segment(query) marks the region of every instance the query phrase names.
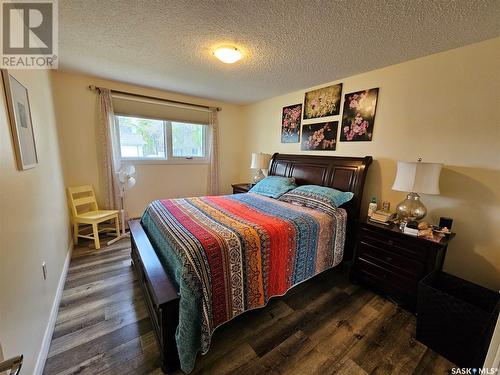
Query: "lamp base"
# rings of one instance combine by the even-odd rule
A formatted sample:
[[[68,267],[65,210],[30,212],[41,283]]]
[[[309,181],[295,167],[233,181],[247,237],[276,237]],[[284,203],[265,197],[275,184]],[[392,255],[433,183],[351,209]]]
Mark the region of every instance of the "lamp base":
[[[427,213],[427,209],[421,201],[419,195],[416,193],[408,193],[406,199],[397,205],[396,210],[398,218],[400,221],[400,223],[404,223],[405,226],[408,221],[417,221],[423,219]]]
[[[253,180],[255,184],[259,182],[260,181],[265,178],[265,176],[262,170],[263,169],[259,169],[256,175],[254,176]]]

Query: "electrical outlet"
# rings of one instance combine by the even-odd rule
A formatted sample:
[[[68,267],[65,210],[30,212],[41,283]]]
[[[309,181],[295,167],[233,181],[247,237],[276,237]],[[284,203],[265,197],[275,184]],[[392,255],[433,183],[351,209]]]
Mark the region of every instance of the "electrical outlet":
[[[44,280],[48,279],[47,278],[47,273],[46,262],[44,262],[46,261],[42,262],[42,271]]]

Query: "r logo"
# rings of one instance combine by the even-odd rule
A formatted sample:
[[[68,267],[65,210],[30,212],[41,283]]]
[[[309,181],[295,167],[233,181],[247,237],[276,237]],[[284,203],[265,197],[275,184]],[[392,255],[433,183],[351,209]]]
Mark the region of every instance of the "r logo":
[[[53,53],[53,24],[54,6],[53,2],[48,1],[44,2],[2,2],[2,29],[3,33],[2,46],[3,44],[2,53],[5,55],[46,55]]]

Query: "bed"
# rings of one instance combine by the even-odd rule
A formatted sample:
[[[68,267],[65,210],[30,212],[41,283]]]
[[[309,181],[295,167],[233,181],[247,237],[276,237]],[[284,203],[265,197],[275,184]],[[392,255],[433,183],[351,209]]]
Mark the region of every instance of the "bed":
[[[209,348],[211,334],[219,325],[248,310],[264,306],[271,297],[282,295],[291,287],[314,276],[318,273],[351,259],[355,232],[367,170],[372,161],[371,157],[342,157],[276,154],[270,161],[269,175],[294,177],[297,185],[311,184],[332,187],[339,190],[353,192],[353,198],[332,215],[249,193],[237,195],[154,201],[147,209],[142,219],[129,221],[132,243],[132,262],[144,295],[160,350],[162,371],[169,373],[181,367],[187,373],[193,368],[197,351],[206,352]],[[195,250],[202,245],[205,253],[201,257]],[[241,251],[231,250],[234,246]],[[182,350],[179,357],[178,346]],[[243,277],[247,282],[241,283]]]

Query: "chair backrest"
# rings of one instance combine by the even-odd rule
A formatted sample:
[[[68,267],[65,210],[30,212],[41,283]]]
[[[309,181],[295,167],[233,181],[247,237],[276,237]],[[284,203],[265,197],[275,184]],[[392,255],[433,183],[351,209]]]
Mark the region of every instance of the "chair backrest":
[[[87,208],[86,212],[91,211],[97,211],[98,207],[93,188],[91,185],[82,185],[84,186],[68,187],[67,189],[68,199],[72,215],[74,217],[78,216],[81,211],[80,208]]]

